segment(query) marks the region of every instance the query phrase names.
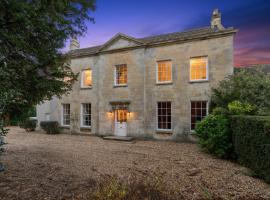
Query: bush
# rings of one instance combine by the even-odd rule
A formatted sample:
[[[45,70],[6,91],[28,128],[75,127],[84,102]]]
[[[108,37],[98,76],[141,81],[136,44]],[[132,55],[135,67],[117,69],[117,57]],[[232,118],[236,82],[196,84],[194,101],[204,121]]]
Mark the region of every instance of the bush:
[[[229,112],[227,109],[220,107],[216,107],[218,108],[214,108],[212,112],[213,115],[222,115],[226,116],[230,113]]]
[[[222,107],[227,109],[228,104],[235,101],[245,102],[256,106],[256,111],[260,111],[262,113],[266,113],[270,111],[270,76],[259,71],[253,70],[242,69],[238,71],[240,72],[235,73],[219,83],[219,84],[216,88],[212,88],[211,103],[211,108],[218,107]]]
[[[255,107],[248,103],[242,103],[239,101],[234,101],[230,103],[229,102],[228,107],[230,114],[235,115],[252,114],[254,114],[255,110]]]
[[[195,129],[196,133],[199,138],[199,144],[202,148],[204,150],[209,153],[213,154],[218,157],[223,158],[232,158],[233,156],[233,151],[232,138],[231,133],[229,129],[229,121],[226,116],[222,115],[216,115],[210,114],[197,124]]]
[[[264,117],[266,116],[231,116],[231,127],[233,134],[233,142],[236,154],[238,158],[239,163],[253,170],[258,177],[263,178],[270,184],[270,116]]]
[[[47,134],[58,134],[60,132],[59,127],[59,125],[57,121],[43,121],[39,123],[41,124],[40,125],[42,129],[46,131]]]
[[[20,127],[25,129],[27,131],[35,131],[36,126],[37,124],[37,120],[29,119],[25,120],[20,126]]]

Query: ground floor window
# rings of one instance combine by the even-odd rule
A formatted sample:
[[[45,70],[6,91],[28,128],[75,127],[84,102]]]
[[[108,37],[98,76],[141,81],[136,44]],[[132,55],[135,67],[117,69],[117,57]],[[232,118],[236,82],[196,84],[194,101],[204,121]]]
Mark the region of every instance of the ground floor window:
[[[70,104],[62,104],[62,125],[65,126],[69,126],[70,124]]]
[[[83,127],[90,127],[91,125],[91,104],[89,103],[83,103],[82,106],[81,114],[82,124]]]
[[[192,101],[191,104],[191,130],[194,130],[195,128],[196,123],[197,121],[201,121],[207,114],[207,101]]]
[[[162,130],[170,130],[172,129],[171,112],[171,102],[158,102],[157,105],[157,129]]]

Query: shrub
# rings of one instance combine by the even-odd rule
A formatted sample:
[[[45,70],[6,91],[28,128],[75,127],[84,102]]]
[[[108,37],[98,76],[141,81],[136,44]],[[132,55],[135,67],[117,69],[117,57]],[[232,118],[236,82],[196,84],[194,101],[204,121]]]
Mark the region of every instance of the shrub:
[[[59,125],[57,121],[43,121],[39,123],[41,124],[40,125],[42,129],[46,131],[47,134],[58,134],[60,132],[59,127]]]
[[[240,72],[235,73],[224,80],[220,82],[218,86],[212,89],[211,102],[211,106],[212,108],[216,107],[220,107],[227,108],[228,104],[234,101],[237,101],[249,103],[251,105],[256,105],[256,109],[263,113],[270,111],[270,100],[269,102],[270,96],[270,76],[259,71],[255,70],[242,69],[238,71]]]
[[[209,153],[216,155],[217,157],[224,158],[232,158],[233,156],[233,151],[232,138],[231,133],[229,129],[229,121],[226,116],[222,115],[216,115],[210,114],[197,124],[195,129],[196,133],[199,138],[199,144],[202,148],[204,150]]]
[[[35,131],[36,126],[37,124],[37,120],[29,119],[25,120],[20,126],[20,127],[25,129],[27,131]]]
[[[255,108],[255,107],[248,103],[242,103],[239,101],[234,101],[230,103],[229,102],[228,107],[230,114],[235,115],[250,114],[254,114]]]
[[[270,184],[270,116],[231,116],[231,127],[233,134],[233,142],[236,154],[238,158],[239,163],[253,170],[258,177],[263,178]]]
[[[222,115],[226,116],[230,113],[229,112],[226,108],[219,107],[217,107],[213,109],[212,114],[215,115]]]

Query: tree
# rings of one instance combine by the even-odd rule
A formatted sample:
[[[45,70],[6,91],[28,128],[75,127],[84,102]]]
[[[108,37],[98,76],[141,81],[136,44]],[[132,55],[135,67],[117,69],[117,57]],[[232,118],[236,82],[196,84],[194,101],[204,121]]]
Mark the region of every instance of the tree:
[[[235,101],[238,101],[245,104],[249,104],[254,107],[254,110],[259,114],[269,114],[270,110],[270,76],[260,71],[252,69],[241,69],[233,75],[224,80],[219,83],[218,87],[212,89],[212,93],[211,97],[212,101],[211,104],[211,108],[218,107],[222,107],[227,109],[229,104]]]
[[[90,16],[90,12],[95,10],[95,0],[2,0],[0,3],[0,51],[0,96],[9,96],[6,100],[4,114],[13,110],[30,107],[44,100],[51,99],[54,95],[59,96],[71,90],[73,84],[78,75],[73,73],[69,66],[68,56],[63,54],[61,50],[69,38],[82,35],[86,30],[86,20],[94,21]]]

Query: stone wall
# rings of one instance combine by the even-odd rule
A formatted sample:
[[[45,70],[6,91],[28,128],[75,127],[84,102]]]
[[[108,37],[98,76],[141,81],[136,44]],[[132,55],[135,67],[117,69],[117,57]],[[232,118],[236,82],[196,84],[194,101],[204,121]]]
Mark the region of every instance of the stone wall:
[[[181,139],[183,135],[190,132],[190,100],[206,100],[210,101],[209,96],[211,87],[216,85],[221,80],[225,77],[233,73],[233,35],[229,36],[185,43],[154,47],[133,49],[129,50],[72,59],[71,65],[74,72],[80,72],[84,69],[91,68],[93,75],[93,85],[91,89],[80,89],[80,81],[74,84],[72,92],[68,95],[63,96],[60,100],[56,100],[54,104],[55,108],[52,112],[51,118],[60,122],[61,107],[61,103],[71,103],[72,120],[70,130],[67,131],[79,133],[84,132],[84,133],[100,135],[113,135],[113,116],[109,113],[110,109],[109,101],[126,100],[131,101],[130,108],[131,112],[128,117],[128,128],[127,133],[129,136],[142,137],[152,137],[160,139]],[[162,133],[156,132],[156,105],[158,101],[172,101],[172,133]],[[208,56],[209,68],[209,81],[194,83],[189,82],[189,64],[190,58],[197,56]],[[162,60],[172,60],[173,79],[173,83],[162,85],[156,84],[156,62]],[[128,72],[128,87],[114,87],[114,73],[115,65],[127,64]],[[92,111],[92,125],[91,130],[85,130],[80,128],[80,115],[81,103],[91,103]],[[38,106],[38,112],[42,112],[42,106]],[[112,46],[117,49],[117,42]],[[123,40],[119,44],[123,45]]]

